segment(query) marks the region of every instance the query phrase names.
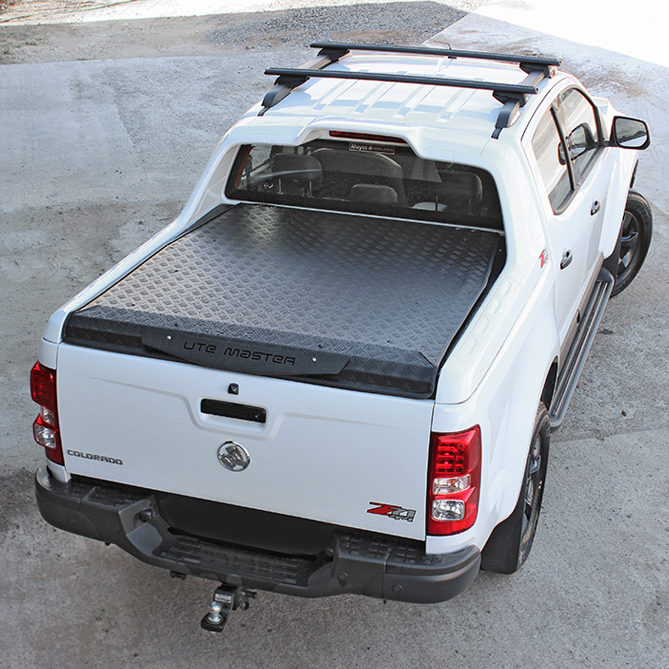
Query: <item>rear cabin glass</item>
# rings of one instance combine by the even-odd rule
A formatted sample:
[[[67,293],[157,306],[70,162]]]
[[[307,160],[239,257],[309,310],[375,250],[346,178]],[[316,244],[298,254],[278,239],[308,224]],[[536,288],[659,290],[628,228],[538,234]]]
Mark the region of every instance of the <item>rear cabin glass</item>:
[[[497,190],[492,176],[484,170],[458,164],[421,159],[415,155],[409,147],[348,141],[318,140],[296,147],[269,145],[248,145],[240,147],[225,192],[229,199],[339,211],[352,212],[447,223],[461,223],[466,226],[502,229],[502,219]]]

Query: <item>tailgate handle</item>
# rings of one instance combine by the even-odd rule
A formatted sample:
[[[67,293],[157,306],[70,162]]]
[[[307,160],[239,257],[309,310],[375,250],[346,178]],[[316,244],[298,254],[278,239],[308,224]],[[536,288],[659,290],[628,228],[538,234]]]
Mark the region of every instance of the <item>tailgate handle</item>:
[[[223,417],[255,422],[265,424],[267,415],[264,408],[248,405],[209,399],[202,399],[200,408],[202,413]]]

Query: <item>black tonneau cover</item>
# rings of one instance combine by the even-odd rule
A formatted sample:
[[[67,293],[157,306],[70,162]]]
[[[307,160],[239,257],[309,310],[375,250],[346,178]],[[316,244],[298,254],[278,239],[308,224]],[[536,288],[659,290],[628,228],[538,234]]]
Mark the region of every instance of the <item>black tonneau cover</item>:
[[[466,319],[491,282],[491,270],[504,241],[499,233],[414,222],[241,203],[228,209],[205,224],[171,243],[95,300],[69,317],[63,338],[68,343],[122,352],[179,360],[231,371],[302,380],[352,389],[423,398],[433,395],[439,365]]]

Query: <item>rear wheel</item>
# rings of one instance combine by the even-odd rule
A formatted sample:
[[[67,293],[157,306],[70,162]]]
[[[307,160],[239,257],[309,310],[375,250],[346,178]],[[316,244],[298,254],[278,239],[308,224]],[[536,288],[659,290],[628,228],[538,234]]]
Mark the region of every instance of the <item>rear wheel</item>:
[[[487,571],[509,574],[518,570],[526,560],[530,552],[536,532],[545,482],[549,449],[550,431],[550,420],[545,406],[541,403],[538,409],[518,502],[512,514],[495,528],[482,552],[481,567]]]
[[[620,249],[618,262],[615,274],[615,284],[611,295],[616,295],[629,286],[643,265],[650,245],[652,234],[652,212],[649,204],[643,196],[634,191],[630,191],[628,197],[621,227]]]

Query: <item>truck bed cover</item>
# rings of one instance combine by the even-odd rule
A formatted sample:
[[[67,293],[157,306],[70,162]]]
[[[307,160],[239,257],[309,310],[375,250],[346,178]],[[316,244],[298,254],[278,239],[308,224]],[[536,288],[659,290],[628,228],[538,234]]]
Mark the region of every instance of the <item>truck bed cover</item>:
[[[432,396],[440,364],[474,306],[489,286],[494,261],[504,244],[500,233],[417,222],[239,203],[169,244],[100,296],[69,316],[63,338],[68,343],[139,355],[155,356],[223,369],[416,398]]]

